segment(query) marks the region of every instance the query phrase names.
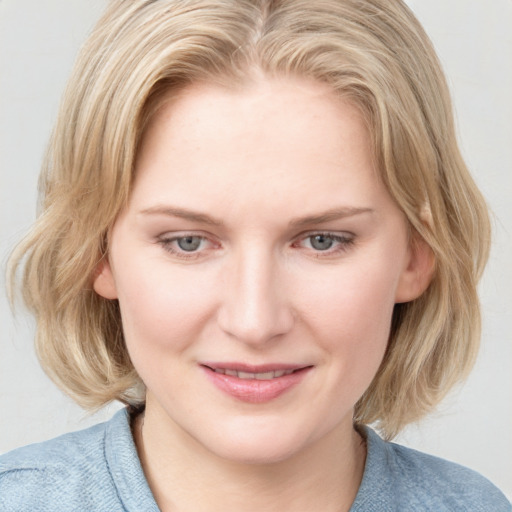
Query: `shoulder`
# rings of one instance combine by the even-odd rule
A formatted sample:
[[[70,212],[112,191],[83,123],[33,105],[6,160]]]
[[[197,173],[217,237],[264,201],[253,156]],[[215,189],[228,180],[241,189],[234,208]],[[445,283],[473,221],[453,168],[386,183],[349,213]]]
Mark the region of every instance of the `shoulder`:
[[[0,512],[11,510],[36,510],[40,511],[79,510],[93,510],[98,498],[102,499],[108,510],[123,510],[116,505],[117,496],[105,455],[105,438],[109,428],[123,420],[121,411],[112,420],[78,432],[73,432],[45,442],[31,445],[14,450],[0,457]]]
[[[485,478],[476,472],[454,463],[393,443],[384,442],[375,432],[367,428],[368,448],[368,457],[361,489],[364,500],[368,499],[367,505],[376,498],[375,493],[377,487],[381,499],[385,500],[386,506],[375,510],[435,511],[437,512],[470,510],[474,512],[510,512],[512,507],[501,491]],[[374,509],[364,508],[369,511]]]
[[[493,512],[505,511],[509,512],[511,508],[510,504],[500,490],[484,477],[475,471],[452,462],[389,442],[389,449],[392,453],[392,459],[396,468],[395,472],[401,483],[401,487],[414,493],[423,503],[428,498],[432,504],[432,510],[442,510],[442,505],[447,510],[465,510]]]

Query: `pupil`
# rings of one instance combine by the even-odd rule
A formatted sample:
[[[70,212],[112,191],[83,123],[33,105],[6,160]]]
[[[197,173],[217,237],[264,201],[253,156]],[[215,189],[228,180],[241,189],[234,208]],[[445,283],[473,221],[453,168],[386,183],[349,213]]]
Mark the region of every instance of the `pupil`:
[[[197,250],[201,242],[201,237],[191,236],[189,237],[185,237],[179,238],[177,242],[179,247],[183,250],[188,252]]]
[[[331,237],[323,235],[316,235],[311,238],[311,244],[314,249],[319,250],[326,250],[332,247],[333,243],[333,241]]]

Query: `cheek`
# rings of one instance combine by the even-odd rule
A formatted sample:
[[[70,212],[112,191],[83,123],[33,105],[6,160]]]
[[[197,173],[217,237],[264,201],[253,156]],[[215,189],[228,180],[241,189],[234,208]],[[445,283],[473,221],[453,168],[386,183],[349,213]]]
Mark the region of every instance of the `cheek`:
[[[334,370],[333,379],[343,379],[343,385],[355,389],[361,394],[370,383],[379,367],[387,347],[394,304],[394,292],[396,284],[396,275],[384,265],[361,265],[360,267],[348,266],[334,270],[329,278],[308,280],[303,286],[310,291],[302,294],[304,300],[300,307],[307,319],[306,323],[327,357],[331,358]]]
[[[177,353],[184,351],[198,334],[203,324],[211,314],[213,307],[213,294],[207,285],[208,281],[199,273],[177,270],[164,261],[150,264],[146,262],[144,272],[128,268],[124,269],[123,276],[131,276],[118,284],[119,300],[126,342],[134,363],[139,359],[170,350]]]
[[[357,344],[366,338],[366,333],[371,332],[385,331],[390,321],[394,305],[394,299],[397,280],[397,273],[381,265],[348,265],[326,271],[325,276],[310,274],[303,278],[300,289],[296,291],[295,295],[302,298],[301,310],[310,312],[308,316],[313,321],[321,325],[326,332],[339,333],[352,333],[352,342]]]

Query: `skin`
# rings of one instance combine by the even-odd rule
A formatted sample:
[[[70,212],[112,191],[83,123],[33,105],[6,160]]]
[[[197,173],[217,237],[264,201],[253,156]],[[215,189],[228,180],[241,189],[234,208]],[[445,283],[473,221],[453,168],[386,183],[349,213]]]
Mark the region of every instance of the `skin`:
[[[121,213],[112,230],[109,257],[101,265],[93,286],[102,297],[119,300],[127,346],[135,367],[148,388],[145,417],[137,422],[135,439],[148,481],[161,510],[262,510],[349,510],[362,478],[366,447],[352,425],[353,406],[370,384],[379,367],[386,348],[394,303],[416,299],[429,284],[430,253],[423,243],[410,244],[406,220],[379,179],[371,154],[369,134],[358,110],[325,85],[295,78],[261,79],[235,91],[210,84],[196,84],[173,96],[150,121],[136,163],[136,178],[129,206]],[[206,361],[235,361],[250,364],[285,363],[312,367],[298,385],[271,401],[256,404],[240,401],[214,387],[200,365]],[[190,240],[199,245],[190,252],[182,250],[185,236],[199,237]],[[321,251],[314,235],[324,234]]]

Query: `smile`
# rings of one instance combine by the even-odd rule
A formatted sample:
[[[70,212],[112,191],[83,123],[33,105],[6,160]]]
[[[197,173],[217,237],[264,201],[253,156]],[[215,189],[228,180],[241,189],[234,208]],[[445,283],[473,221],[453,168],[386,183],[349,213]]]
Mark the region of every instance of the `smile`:
[[[268,402],[282,395],[302,382],[313,366],[276,365],[251,366],[235,363],[209,363],[200,365],[209,380],[219,390],[237,400],[254,404]]]
[[[236,377],[240,379],[246,379],[250,380],[254,379],[259,380],[269,380],[293,373],[296,370],[279,370],[256,373],[243,371],[234,370],[218,368],[213,370],[218,373],[231,376]]]

